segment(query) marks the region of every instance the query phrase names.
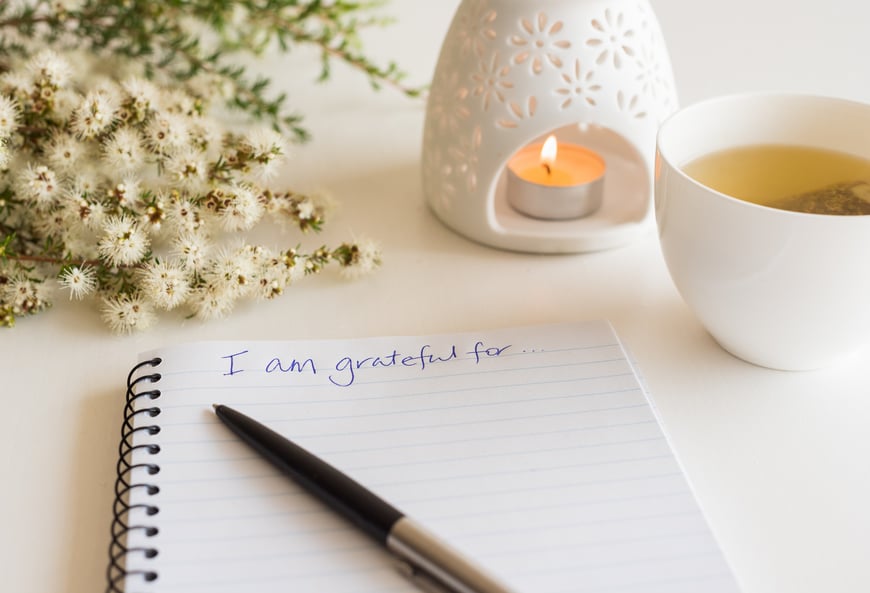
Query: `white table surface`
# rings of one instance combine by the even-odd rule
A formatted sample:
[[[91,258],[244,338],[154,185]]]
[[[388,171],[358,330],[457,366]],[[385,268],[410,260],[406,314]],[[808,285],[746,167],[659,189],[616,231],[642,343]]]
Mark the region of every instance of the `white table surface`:
[[[720,350],[680,299],[667,274],[652,226],[643,238],[618,249],[582,255],[538,256],[499,251],[467,241],[440,224],[423,204],[419,168],[424,104],[388,90],[374,94],[359,75],[337,66],[332,84],[315,86],[316,64],[309,53],[301,52],[274,65],[293,103],[306,117],[315,140],[297,149],[280,180],[303,189],[328,188],[344,206],[322,235],[306,242],[336,242],[355,233],[381,242],[386,264],[376,275],[348,284],[332,273],[303,281],[276,302],[240,308],[225,322],[164,321],[146,334],[115,338],[104,329],[95,307],[59,302],[53,310],[0,332],[0,388],[4,418],[0,432],[0,590],[18,593],[89,592],[103,590],[124,377],[140,350],[193,339],[354,337],[384,334],[419,334],[593,318],[609,318],[635,355],[710,522],[746,593],[858,592],[870,590],[870,371],[867,351],[832,369],[800,373],[770,371],[744,363]],[[870,102],[870,3],[847,0],[744,0],[712,1],[652,0],[671,53],[682,105],[717,94],[755,90],[785,90],[827,94]],[[399,23],[366,36],[371,55],[397,59],[418,84],[430,79],[443,37],[458,1],[394,0],[386,9]]]

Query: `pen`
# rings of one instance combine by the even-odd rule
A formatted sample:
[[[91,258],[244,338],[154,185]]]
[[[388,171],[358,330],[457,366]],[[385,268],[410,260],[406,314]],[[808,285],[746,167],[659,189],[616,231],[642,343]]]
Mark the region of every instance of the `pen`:
[[[400,571],[425,591],[453,593],[516,593],[479,568],[403,513],[351,478],[308,451],[249,417],[225,405],[213,404],[217,417],[240,438],[307,490],[351,521],[396,557]]]

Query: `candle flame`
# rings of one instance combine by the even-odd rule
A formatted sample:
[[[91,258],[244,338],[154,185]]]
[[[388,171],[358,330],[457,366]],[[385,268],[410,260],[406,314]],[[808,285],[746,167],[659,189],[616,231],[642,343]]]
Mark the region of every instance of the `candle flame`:
[[[558,149],[556,137],[554,135],[550,135],[543,144],[540,155],[542,164],[551,165],[555,162]]]

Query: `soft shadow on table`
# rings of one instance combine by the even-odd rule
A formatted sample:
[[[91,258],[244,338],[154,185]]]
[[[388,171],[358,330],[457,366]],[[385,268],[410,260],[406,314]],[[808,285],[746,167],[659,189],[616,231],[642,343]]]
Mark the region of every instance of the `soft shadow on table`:
[[[424,199],[419,160],[411,160],[388,167],[370,170],[363,175],[336,176],[329,181],[329,190],[339,199],[341,222],[334,223],[344,225],[345,221],[366,220],[368,227],[354,229],[377,240],[383,237],[389,237],[391,251],[430,246],[436,246],[440,253],[468,254],[469,248],[485,250],[494,254],[507,253],[475,242],[456,233],[443,224],[429,208]],[[368,211],[375,211],[382,214],[373,217]]]
[[[35,336],[34,343],[39,343],[44,340],[48,344],[56,340],[59,329],[67,336],[74,336],[78,339],[85,341],[109,338],[113,335],[107,325],[101,319],[98,299],[87,299],[81,302],[69,300],[65,298],[57,298],[52,307],[38,315],[20,320],[22,331],[26,324],[26,331]],[[23,353],[13,353],[13,355],[23,355]]]
[[[70,480],[72,488],[66,495],[68,524],[64,528],[68,545],[66,555],[67,576],[65,592],[103,591],[105,587],[105,569],[107,565],[112,505],[114,494],[115,467],[124,399],[124,392],[122,384],[117,390],[101,392],[84,399],[77,417],[69,419],[76,424],[76,436],[74,445],[67,453],[73,473]]]

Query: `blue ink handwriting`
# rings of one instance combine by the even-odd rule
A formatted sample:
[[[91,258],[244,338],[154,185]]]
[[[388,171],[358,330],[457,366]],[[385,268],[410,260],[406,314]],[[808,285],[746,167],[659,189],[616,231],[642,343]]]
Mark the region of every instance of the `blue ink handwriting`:
[[[357,372],[361,370],[397,367],[416,368],[423,372],[429,366],[439,363],[446,363],[462,358],[473,360],[475,365],[488,358],[500,357],[512,345],[494,346],[485,345],[483,341],[476,341],[472,349],[464,352],[461,358],[457,345],[448,346],[443,352],[433,352],[431,344],[424,344],[415,352],[408,354],[395,349],[386,354],[357,358],[350,356],[344,356],[335,363],[332,371],[327,377],[329,382],[338,387],[350,387],[357,379]],[[266,374],[303,374],[318,375],[318,369],[314,359],[309,357],[274,356],[262,368]],[[248,349],[220,357],[228,362],[228,369],[222,375],[233,376],[245,371],[241,366],[241,359],[250,353]]]

